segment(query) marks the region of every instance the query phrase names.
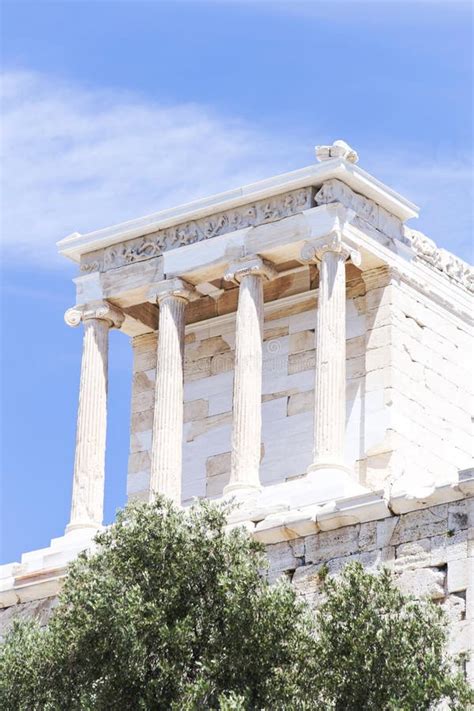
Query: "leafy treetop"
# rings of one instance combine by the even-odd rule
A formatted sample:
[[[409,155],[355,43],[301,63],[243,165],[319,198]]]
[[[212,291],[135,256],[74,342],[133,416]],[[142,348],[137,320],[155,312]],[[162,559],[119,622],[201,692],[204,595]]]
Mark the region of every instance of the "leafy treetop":
[[[118,514],[116,523],[97,537],[96,551],[81,555],[71,566],[59,602],[44,632],[33,622],[15,624],[0,652],[0,708],[10,711],[107,711],[112,709],[186,711],[211,708],[225,711],[302,709],[402,711],[431,709],[442,699],[449,699],[452,709],[465,710],[474,698],[460,674],[453,673],[445,651],[446,633],[441,610],[431,603],[409,600],[394,587],[389,571],[372,576],[359,565],[349,565],[339,579],[323,578],[324,600],[315,615],[296,596],[288,582],[269,585],[264,575],[265,561],[264,550],[241,529],[226,531],[228,508],[201,502],[184,512],[160,497],[152,504],[132,504]]]

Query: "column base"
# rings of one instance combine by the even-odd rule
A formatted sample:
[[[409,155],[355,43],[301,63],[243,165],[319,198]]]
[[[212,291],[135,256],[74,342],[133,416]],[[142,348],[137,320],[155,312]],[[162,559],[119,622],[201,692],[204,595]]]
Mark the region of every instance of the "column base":
[[[235,483],[230,483],[225,486],[223,492],[223,497],[229,497],[234,496],[239,499],[242,498],[246,498],[253,495],[258,495],[262,491],[262,487],[260,486],[237,482]]]
[[[66,527],[65,531],[65,535],[73,533],[77,531],[93,531],[98,532],[103,529],[102,523],[100,524],[89,522],[76,522],[74,523],[69,523]]]
[[[312,494],[316,494],[318,501],[326,501],[358,495],[366,492],[368,490],[356,481],[354,474],[348,466],[342,463],[334,462],[321,462],[312,463],[308,468],[305,480],[311,488]]]

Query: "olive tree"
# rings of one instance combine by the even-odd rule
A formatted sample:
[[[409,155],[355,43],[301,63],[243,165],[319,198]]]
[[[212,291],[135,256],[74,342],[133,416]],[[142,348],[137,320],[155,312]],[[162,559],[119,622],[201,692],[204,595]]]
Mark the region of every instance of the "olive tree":
[[[161,497],[152,504],[134,504],[119,513],[115,524],[97,536],[95,550],[81,555],[71,566],[59,601],[45,631],[32,622],[15,624],[0,651],[0,708],[15,711],[142,709],[170,710],[213,709],[228,711],[259,709],[430,709],[442,698],[450,699],[453,708],[466,709],[471,692],[458,674],[453,673],[444,651],[445,632],[439,607],[405,598],[395,588],[388,572],[372,577],[359,566],[349,566],[338,580],[324,579],[324,601],[315,614],[298,599],[287,581],[270,586],[265,575],[265,551],[241,529],[225,530],[229,508],[201,502],[183,512]]]

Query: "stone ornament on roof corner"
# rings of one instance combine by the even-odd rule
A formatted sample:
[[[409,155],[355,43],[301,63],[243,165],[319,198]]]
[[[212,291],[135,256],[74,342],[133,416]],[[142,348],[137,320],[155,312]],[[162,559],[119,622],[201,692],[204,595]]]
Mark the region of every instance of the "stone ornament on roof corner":
[[[416,254],[417,259],[430,265],[444,274],[450,279],[456,282],[470,293],[474,293],[474,270],[469,264],[453,254],[444,249],[438,247],[435,242],[419,231],[411,228],[405,227],[405,236],[410,242]]]
[[[122,325],[125,317],[121,310],[113,306],[107,302],[103,301],[96,304],[77,305],[67,310],[64,315],[64,319],[66,324],[72,327],[77,327],[80,323],[90,319],[96,319],[109,321],[110,327],[119,329]]]
[[[317,160],[321,162],[337,158],[342,158],[355,165],[359,159],[357,152],[353,149],[344,141],[339,139],[339,140],[334,141],[332,145],[315,146],[315,152]]]
[[[155,257],[160,256],[163,252],[209,239],[241,229],[273,222],[296,214],[312,207],[313,188],[309,186],[211,215],[159,230],[153,233],[105,248],[102,260],[93,253],[81,260],[81,272],[86,273],[101,270],[105,271]]]

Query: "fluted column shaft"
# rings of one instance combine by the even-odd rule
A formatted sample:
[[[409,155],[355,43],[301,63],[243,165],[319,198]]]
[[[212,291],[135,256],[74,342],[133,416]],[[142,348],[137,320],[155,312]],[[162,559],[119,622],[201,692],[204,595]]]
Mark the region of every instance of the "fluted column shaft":
[[[319,271],[319,290],[316,333],[315,411],[314,416],[314,464],[341,464],[343,460],[345,432],[346,388],[346,343],[345,334],[346,294],[345,263],[348,256],[343,252],[328,251],[322,253]]]
[[[185,317],[186,304],[191,297],[191,290],[181,280],[175,279],[160,284],[154,297],[159,305],[159,323],[158,338],[152,449],[151,458],[150,491],[151,500],[157,494],[164,494],[177,504],[181,503],[182,452],[183,430],[183,380]]]
[[[76,307],[66,312],[65,320],[68,324],[74,326],[83,321],[84,331],[76,438],[74,474],[70,522],[67,527],[67,532],[80,528],[99,528],[102,524],[103,516],[107,414],[108,366],[108,343],[109,329],[113,326],[119,327],[123,320],[122,314],[106,304],[93,307]]]
[[[316,350],[313,460],[307,472],[326,469],[328,474],[337,470],[348,470],[344,458],[346,403],[346,287],[345,264],[349,258],[356,264],[360,264],[360,254],[343,241],[340,232],[333,232],[326,236],[304,246],[301,255],[303,261],[315,261],[319,266],[319,287],[316,323]]]
[[[260,490],[259,470],[261,451],[261,421],[263,310],[263,281],[274,276],[274,270],[269,264],[257,257],[237,263],[231,266],[225,278],[240,284],[236,320],[236,337],[233,400],[233,421],[231,459],[231,472],[229,484],[224,488],[224,493],[242,493]]]

